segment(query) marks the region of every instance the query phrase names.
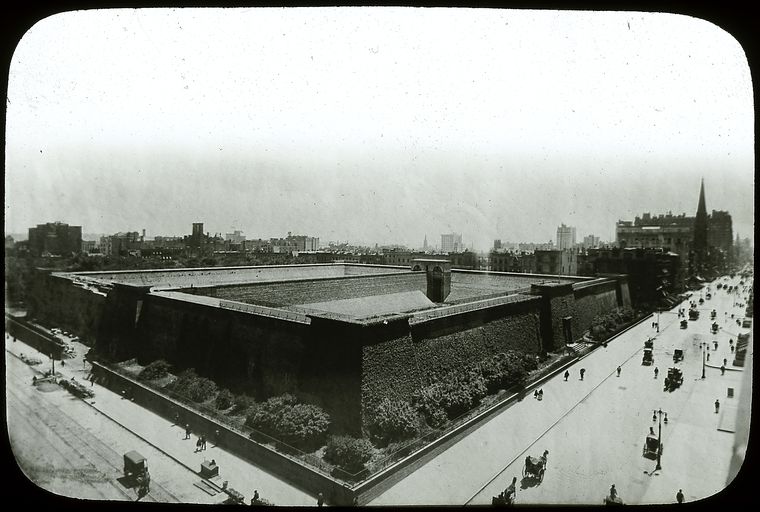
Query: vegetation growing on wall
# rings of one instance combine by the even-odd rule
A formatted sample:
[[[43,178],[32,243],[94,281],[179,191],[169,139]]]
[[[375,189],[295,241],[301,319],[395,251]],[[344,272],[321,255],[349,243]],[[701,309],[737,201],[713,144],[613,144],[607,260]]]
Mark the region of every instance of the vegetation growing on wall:
[[[371,458],[374,452],[373,444],[366,439],[347,436],[331,436],[327,444],[324,457],[327,461],[348,472],[353,474],[363,470],[366,464]]]
[[[616,332],[623,326],[633,321],[635,317],[633,309],[629,307],[615,309],[615,310],[605,314],[597,315],[592,321],[590,331],[590,337],[596,341],[603,341]]]
[[[217,393],[217,385],[211,380],[197,375],[194,370],[188,369],[180,374],[177,379],[170,386],[170,390],[179,395],[198,403],[202,403],[215,397]]]
[[[143,381],[160,379],[166,377],[171,370],[171,365],[163,359],[159,359],[152,362],[145,367],[138,375],[138,379]]]
[[[295,397],[289,393],[269,399],[261,404],[255,405],[246,419],[246,425],[265,434],[273,437],[300,449],[312,450],[324,444],[324,439],[330,423],[329,415],[319,407],[312,404],[298,403]]]

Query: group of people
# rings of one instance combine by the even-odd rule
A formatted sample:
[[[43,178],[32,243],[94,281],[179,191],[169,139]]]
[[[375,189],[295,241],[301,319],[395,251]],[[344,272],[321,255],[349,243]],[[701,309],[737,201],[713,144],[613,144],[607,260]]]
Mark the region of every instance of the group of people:
[[[200,435],[196,443],[196,452],[206,450],[206,439],[205,435]]]
[[[579,370],[580,380],[584,380],[584,376],[586,371],[584,367]],[[570,374],[569,370],[566,370],[564,373],[564,380],[567,381],[570,376]]]
[[[539,390],[534,390],[534,398],[540,400],[542,400],[543,396],[543,392],[542,389],[537,389]]]

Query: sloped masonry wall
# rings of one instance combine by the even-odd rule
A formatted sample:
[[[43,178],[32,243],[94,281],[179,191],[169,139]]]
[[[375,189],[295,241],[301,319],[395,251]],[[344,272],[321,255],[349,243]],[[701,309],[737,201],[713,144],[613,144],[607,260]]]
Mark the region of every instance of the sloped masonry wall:
[[[156,296],[148,295],[144,299],[136,332],[134,357],[142,364],[163,358],[179,369],[194,368],[198,374],[212,379],[221,387],[226,387],[237,393],[245,392],[261,400],[286,393],[293,393],[305,401],[322,406],[330,413],[334,430],[357,433],[360,422],[360,402],[358,381],[360,345],[355,336],[346,335],[337,327],[331,328],[315,322],[309,325]]]
[[[37,270],[34,275],[28,300],[29,315],[50,326],[55,326],[76,333],[82,342],[88,345],[93,345],[97,337],[103,307],[106,299],[105,295],[75,285],[68,279],[57,276],[45,271]]]
[[[361,389],[363,421],[367,421],[367,413],[384,398],[396,400],[409,400],[417,390],[429,384],[436,378],[443,378],[453,371],[484,360],[500,352],[519,350],[529,354],[540,352],[538,301],[530,298],[524,302],[505,305],[485,312],[477,312],[438,319],[413,326],[403,335],[378,343],[366,343],[363,348],[362,359]]]

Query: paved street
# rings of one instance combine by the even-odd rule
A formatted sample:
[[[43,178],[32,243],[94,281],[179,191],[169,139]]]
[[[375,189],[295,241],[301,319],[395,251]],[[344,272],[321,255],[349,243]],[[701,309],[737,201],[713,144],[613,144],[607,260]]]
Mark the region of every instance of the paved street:
[[[229,486],[239,491],[249,500],[255,488],[261,497],[279,505],[307,506],[316,504],[316,498],[209,442],[207,450],[195,453],[196,436],[184,441],[184,429],[98,385],[94,384],[95,398],[87,403],[75,398],[62,388],[48,394],[36,391],[31,382],[34,371],[15,357],[21,353],[43,360],[40,370],[49,369],[49,358],[21,342],[13,342],[6,338],[6,359],[9,367],[16,367],[15,373],[7,373],[9,403],[8,418],[14,452],[20,460],[28,453],[32,471],[25,471],[38,485],[57,493],[81,498],[104,499],[136,499],[136,492],[124,489],[116,480],[122,473],[122,454],[134,448],[148,458],[152,480],[148,501],[177,501],[189,503],[219,503],[227,497],[223,494],[210,496],[192,484],[201,480],[197,473],[203,460],[215,459],[220,467],[220,480],[229,482]],[[81,480],[88,482],[89,473],[73,472],[65,460],[79,460],[80,445],[86,445],[91,457],[102,456],[108,460],[108,465],[97,469],[106,483],[77,484]],[[81,358],[85,351],[77,348],[77,359],[68,360],[64,367],[57,363],[56,370],[66,379],[73,377],[83,382],[88,372]],[[76,436],[65,434],[56,437],[54,430],[29,437],[29,423],[45,429],[46,422],[59,418],[65,419],[67,431],[76,431]],[[38,417],[33,412],[50,409],[48,402],[38,403],[39,399],[56,400],[57,412]],[[73,437],[84,435],[79,430],[88,430],[92,433],[74,448],[66,448]],[[51,457],[57,450],[65,450],[61,456]],[[159,494],[164,484],[169,491]],[[82,467],[89,468],[93,463],[89,461]],[[30,401],[26,396],[38,397]],[[12,398],[16,405],[10,408]],[[45,439],[41,445],[37,438]]]
[[[15,356],[6,353],[7,385],[7,411],[9,438],[16,460],[28,478],[44,489],[65,496],[85,499],[133,501],[137,499],[136,489],[129,487],[120,479],[123,475],[123,454],[130,450],[137,450],[148,458],[152,477],[150,492],[142,501],[215,503],[219,502],[192,485],[195,475],[145,442],[58,386],[52,385],[31,386],[33,370]]]
[[[742,371],[729,369],[723,376],[718,367],[706,367],[706,379],[702,380],[701,341],[719,340],[718,349],[711,352],[711,364],[729,357],[728,340],[738,332],[728,319],[716,337],[710,334],[709,310],[743,315],[743,308],[734,307],[735,298],[713,288],[713,298],[700,307],[701,316],[682,331],[675,310],[660,315],[660,333],[650,326],[657,316],[622,334],[605,348],[597,349],[574,365],[567,383],[560,375],[541,385],[545,396],[541,402],[529,397],[513,405],[373,500],[370,505],[434,504],[490,504],[492,498],[507,487],[514,476],[518,479],[517,503],[570,503],[601,504],[613,482],[625,503],[649,504],[674,502],[679,487],[689,502],[721,491],[725,484],[733,438],[732,433],[717,430],[720,423],[732,423],[723,417],[735,410],[734,399],[726,399],[728,386],[738,390]],[[641,456],[649,426],[658,427],[652,420],[653,408],[668,412],[668,424],[663,426],[662,470],[654,472],[656,462]],[[537,457],[549,449],[547,472],[540,486],[521,478],[526,455]],[[672,365],[683,369],[684,384],[672,393],[663,392],[663,379]],[[641,365],[643,342],[650,336],[655,339],[654,366]],[[672,358],[675,347],[684,349],[685,359],[675,366]],[[715,414],[713,403],[717,397],[723,405],[721,413]],[[587,369],[583,382],[579,378],[579,368]],[[654,379],[654,367],[660,368],[659,379]],[[616,366],[621,365],[621,377],[616,377]]]

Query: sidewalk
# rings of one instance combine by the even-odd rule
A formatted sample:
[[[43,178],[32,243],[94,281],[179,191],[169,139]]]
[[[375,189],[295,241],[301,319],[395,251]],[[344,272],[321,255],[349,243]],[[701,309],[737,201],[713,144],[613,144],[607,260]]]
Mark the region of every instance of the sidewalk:
[[[203,461],[214,459],[219,467],[219,478],[213,481],[221,487],[223,481],[228,481],[228,486],[242,493],[248,504],[255,489],[260,497],[279,506],[307,506],[316,505],[317,498],[306,493],[260,468],[219,447],[214,446],[212,441],[207,441],[207,450],[196,452],[197,435],[193,435],[186,441],[184,427],[175,424],[127,400],[98,384],[94,384],[95,397],[86,401],[91,406],[145,440],[170,457],[197,474]],[[65,366],[56,361],[55,369],[60,379],[75,379],[81,383],[88,384],[86,380],[89,370],[83,360],[83,350],[77,350],[77,358],[66,360]],[[48,357],[20,341],[15,342],[6,334],[6,350],[16,356],[22,354],[40,359],[44,363],[33,368],[41,372],[48,371],[52,367]],[[220,503],[228,497],[224,492],[216,495]],[[198,483],[202,480],[198,475]]]

